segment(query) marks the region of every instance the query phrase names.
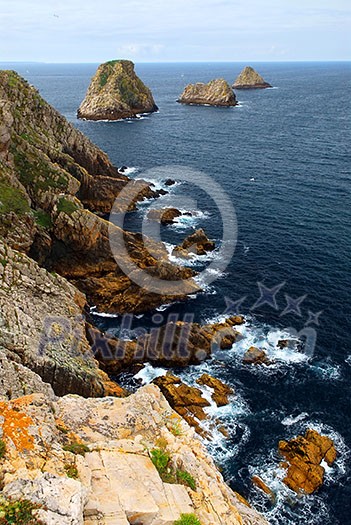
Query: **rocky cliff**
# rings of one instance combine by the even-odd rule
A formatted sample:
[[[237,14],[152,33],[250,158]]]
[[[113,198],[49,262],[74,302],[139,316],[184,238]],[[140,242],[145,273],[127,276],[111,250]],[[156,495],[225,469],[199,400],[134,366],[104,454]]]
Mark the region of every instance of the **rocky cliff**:
[[[233,87],[235,89],[257,89],[268,88],[273,87],[264,80],[262,76],[257,73],[251,66],[246,66],[242,71],[234,82]]]
[[[206,84],[202,83],[190,84],[186,87],[180,96],[178,102],[185,104],[221,106],[228,107],[237,105],[236,97],[228,83],[223,79],[215,79]]]
[[[99,368],[97,350],[87,326],[84,314],[87,300],[109,311],[144,311],[172,298],[148,293],[123,274],[112,254],[108,240],[109,223],[97,215],[110,210],[115,197],[130,181],[115,169],[106,156],[44,101],[35,89],[13,72],[0,72],[0,523],[31,523],[35,525],[129,525],[173,525],[183,514],[198,519],[202,525],[265,525],[265,520],[227,486],[194,431],[169,405],[157,386],[151,385],[140,389],[131,397]],[[151,274],[175,280],[193,276],[190,270],[170,265],[163,244],[154,244],[150,255],[138,233],[122,232],[130,257]],[[194,325],[190,335],[191,353],[187,362],[198,362],[200,345],[204,359],[211,351],[212,338],[220,334],[217,344],[224,349],[236,339],[235,326],[244,322],[241,317],[232,317],[227,322],[204,326]],[[213,378],[203,376],[200,383],[212,386],[219,407],[233,391]],[[157,194],[144,183],[134,202]],[[178,402],[188,387],[180,385],[177,408],[193,424],[193,418]],[[169,397],[179,387],[160,385]],[[148,333],[144,338],[145,347],[153,350]],[[179,339],[183,326],[177,322],[175,333]]]
[[[117,120],[125,118],[134,117],[139,114],[157,111],[157,107],[155,103],[151,92],[136,75],[133,62],[126,60],[114,60],[101,64],[98,68],[96,73],[92,79],[85,98],[78,109],[77,116],[88,120]]]

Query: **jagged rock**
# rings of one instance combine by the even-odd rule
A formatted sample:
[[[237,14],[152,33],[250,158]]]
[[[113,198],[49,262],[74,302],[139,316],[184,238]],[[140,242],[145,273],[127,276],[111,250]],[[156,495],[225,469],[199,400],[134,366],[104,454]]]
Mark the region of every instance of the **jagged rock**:
[[[203,229],[197,229],[194,233],[189,235],[182,243],[181,245],[175,247],[173,251],[173,255],[184,258],[190,258],[193,254],[200,255],[204,255],[210,251],[213,251],[215,248],[215,242],[208,239],[208,238]]]
[[[249,89],[268,88],[273,87],[268,83],[251,67],[247,65],[242,71],[235,81],[233,85],[233,89]]]
[[[166,187],[167,186],[171,186],[175,184],[175,180],[171,179],[167,179],[165,182]]]
[[[321,463],[324,459],[330,467],[338,456],[333,441],[326,436],[323,436],[314,430],[310,429],[306,431],[305,436],[299,436],[289,441],[280,441],[278,449],[280,453],[286,458],[286,462],[282,465],[287,468],[287,474],[283,482],[290,488],[298,493],[302,491],[308,494],[311,494],[320,488],[323,483],[325,470]]]
[[[135,117],[137,114],[158,111],[151,92],[135,74],[133,61],[125,60],[113,60],[100,65],[90,84],[85,98],[78,109],[77,116],[88,120],[118,120],[124,118]]]
[[[266,495],[268,495],[272,502],[273,502],[276,500],[276,496],[272,490],[266,484],[261,478],[257,476],[253,476],[252,479],[252,483],[262,490]]]
[[[228,396],[234,393],[234,390],[220,380],[211,376],[208,374],[204,374],[199,378],[198,378],[196,382],[201,385],[205,385],[213,389],[212,398],[219,408],[220,407],[229,404],[229,398]]]
[[[225,106],[225,107],[237,105],[236,97],[228,83],[223,79],[215,79],[206,84],[202,83],[190,84],[185,88],[178,101],[183,104],[207,105],[218,106]]]
[[[23,497],[42,506],[37,515],[44,523],[56,525],[88,525],[111,522],[122,524],[135,523],[171,525],[184,513],[195,513],[203,525],[240,525],[244,524],[267,525],[266,521],[227,486],[202,443],[194,436],[194,432],[182,418],[172,410],[156,385],[147,385],[128,398],[83,399],[77,396],[68,396],[52,401],[43,395],[26,396],[9,402],[0,402],[0,434],[6,445],[6,451],[1,463],[3,497],[17,499]],[[165,446],[174,468],[186,470],[196,481],[196,492],[181,485],[163,482],[150,459],[150,451],[159,447],[160,441]],[[83,444],[86,450],[84,457],[63,449],[73,442]],[[76,479],[67,477],[68,468],[72,469]],[[175,424],[181,433],[172,432]]]
[[[185,366],[192,364],[199,364],[209,357],[214,349],[226,349],[232,346],[240,334],[236,331],[234,327],[244,322],[243,316],[232,316],[223,322],[201,326],[197,323],[189,323],[181,321],[167,323],[160,327],[156,335],[155,332],[142,335],[136,340],[128,341],[119,340],[110,336],[102,334],[99,330],[89,325],[87,327],[87,336],[96,357],[100,362],[103,369],[111,374],[117,374],[123,369],[128,368],[136,363],[147,362],[164,367]]]
[[[263,350],[253,346],[248,349],[243,358],[243,363],[246,364],[256,364],[254,365],[263,364],[269,364],[269,360],[268,360],[266,352]]]
[[[114,258],[109,241],[109,226],[106,221],[90,212],[109,213],[116,197],[128,183],[134,196],[122,198],[116,211],[127,211],[134,207],[136,202],[160,194],[142,180],[131,181],[113,166],[106,155],[95,146],[42,99],[36,90],[13,71],[0,71],[0,100],[5,101],[1,107],[6,108],[6,117],[1,132],[2,140],[8,152],[6,159],[0,156],[0,235],[11,247],[29,254],[43,266],[71,280],[87,295],[89,302],[106,311],[121,312],[138,312],[154,308],[165,302],[186,298],[187,294],[199,291],[198,285],[190,279],[195,272],[170,264],[165,248],[160,244],[154,248],[159,258],[152,257],[146,249],[141,235],[125,233],[125,238],[131,258],[145,272],[141,285],[135,284],[132,278],[127,277]],[[144,284],[149,280],[151,275],[167,281],[184,281],[184,295],[148,293]]]
[[[175,208],[163,208],[161,209],[150,209],[147,215],[148,219],[151,220],[158,221],[162,224],[172,224],[174,221],[174,219],[182,215],[182,212]]]

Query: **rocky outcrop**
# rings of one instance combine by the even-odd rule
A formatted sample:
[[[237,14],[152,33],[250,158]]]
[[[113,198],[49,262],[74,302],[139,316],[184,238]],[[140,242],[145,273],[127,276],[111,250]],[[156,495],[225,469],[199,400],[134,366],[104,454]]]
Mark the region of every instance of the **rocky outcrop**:
[[[177,101],[183,104],[205,105],[229,107],[237,105],[236,97],[228,83],[223,79],[215,79],[206,84],[202,83],[190,84],[185,88]]]
[[[0,74],[0,106],[3,117],[0,133],[1,140],[0,169],[0,236],[10,247],[28,254],[42,266],[69,279],[86,294],[89,302],[106,311],[119,312],[141,312],[173,300],[174,296],[169,294],[148,293],[143,285],[144,281],[138,285],[123,272],[111,249],[109,223],[96,215],[109,212],[117,196],[128,185],[128,190],[114,211],[125,212],[133,208],[139,200],[159,195],[144,181],[131,181],[111,164],[108,157],[42,99],[36,90],[14,72],[3,70]],[[188,293],[194,293],[200,289],[190,278],[193,274],[192,270],[172,265],[162,244],[154,245],[154,256],[146,249],[141,235],[125,232],[124,238],[131,258],[141,270],[145,270],[145,282],[153,275],[165,281],[186,281],[183,296],[177,293],[177,298],[184,299]],[[111,226],[111,231],[120,232],[119,228]]]
[[[224,350],[230,348],[240,335],[234,328],[244,322],[243,316],[233,316],[220,323],[209,324],[202,326],[197,323],[192,323],[181,321],[168,322],[156,331],[139,336],[136,340],[124,341],[103,334],[92,326],[87,326],[88,339],[96,356],[104,370],[111,374],[118,374],[122,369],[128,368],[137,363],[149,362],[155,365],[170,367],[183,367],[192,364],[199,364],[209,357],[214,349],[220,349]]]
[[[173,525],[183,512],[195,514],[203,525],[267,525],[265,520],[245,504],[226,484],[204,447],[184,420],[174,412],[156,386],[149,385],[128,398],[83,399],[76,396],[68,396],[53,401],[42,395],[31,395],[8,402],[0,401],[0,433],[7,449],[1,460],[2,482],[2,497],[14,501],[25,498],[40,508],[35,513],[44,524],[77,525],[101,523]],[[178,484],[177,480],[165,483],[151,460],[151,451],[160,448],[168,455],[172,468],[184,471],[191,475],[195,483],[193,488]],[[175,425],[179,431],[174,432]]]
[[[287,468],[287,475],[283,481],[286,485],[297,493],[302,492],[311,494],[319,489],[323,484],[325,469],[321,464],[324,460],[330,467],[333,463],[338,455],[332,440],[326,436],[323,436],[314,430],[306,430],[305,436],[299,436],[289,441],[280,441],[279,446],[279,452],[286,460],[282,467]]]
[[[49,392],[49,385],[42,385],[38,376],[46,383],[50,384],[57,395],[76,393],[84,396],[123,395],[123,390],[109,380],[107,376],[98,366],[85,335],[85,325],[81,310],[85,303],[85,297],[62,277],[48,272],[27,256],[11,249],[0,241],[0,350],[0,358],[4,363],[0,376],[0,396],[12,397],[33,392]]]
[[[272,86],[263,79],[261,75],[260,75],[251,67],[247,65],[242,71],[235,81],[233,85],[233,89],[254,89],[271,88]]]
[[[155,103],[151,92],[136,75],[133,62],[126,60],[113,60],[99,65],[96,73],[92,79],[85,98],[78,109],[77,116],[88,120],[117,120],[125,118],[134,117],[139,114],[157,111],[158,109]]]
[[[160,209],[150,209],[147,215],[148,219],[154,221],[160,222],[162,224],[170,224],[174,223],[174,219],[182,215],[182,212],[175,208],[162,208]]]
[[[270,364],[270,362],[265,351],[256,347],[252,346],[245,352],[243,359],[243,364],[248,365]]]
[[[196,382],[200,385],[204,385],[208,387],[213,390],[211,397],[218,407],[224,406],[229,404],[229,395],[234,394],[234,390],[230,387],[217,378],[215,378],[206,373],[199,377]]]
[[[209,252],[214,250],[216,246],[214,241],[209,240],[203,229],[197,229],[194,233],[189,235],[180,245],[175,247],[172,253],[172,255],[186,259],[191,257],[193,255],[205,255]]]

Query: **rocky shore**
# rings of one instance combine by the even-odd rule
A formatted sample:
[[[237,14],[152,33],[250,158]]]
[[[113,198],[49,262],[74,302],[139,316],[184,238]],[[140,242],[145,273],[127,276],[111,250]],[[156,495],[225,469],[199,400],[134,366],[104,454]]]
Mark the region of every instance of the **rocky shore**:
[[[8,518],[14,507],[32,520],[27,523],[54,525],[141,525],[172,525],[184,515],[198,519],[202,525],[263,525],[268,523],[241,496],[230,489],[204,447],[200,437],[211,438],[207,409],[212,402],[219,408],[235,397],[235,391],[219,379],[199,372],[195,386],[189,386],[170,372],[132,394],[110,379],[131,367],[148,363],[169,368],[200,364],[215,351],[229,349],[240,337],[239,328],[246,320],[240,315],[229,316],[221,322],[203,325],[178,321],[161,326],[156,339],[151,331],[130,340],[114,338],[92,326],[89,308],[94,305],[100,312],[127,313],[146,312],[175,299],[171,294],[156,294],[137,284],[124,273],[121,260],[115,257],[108,238],[116,232],[122,234],[129,258],[148,276],[173,281],[187,280],[188,288],[178,300],[200,291],[190,267],[173,265],[162,242],[145,245],[141,234],[121,231],[102,217],[111,210],[117,195],[128,186],[135,196],[120,202],[120,212],[134,209],[144,198],[156,198],[159,194],[153,186],[142,181],[132,181],[112,165],[108,157],[44,101],[36,90],[13,71],[0,71],[0,522],[11,523]],[[324,460],[329,466],[335,460],[336,451],[331,440],[310,430],[306,435],[278,445],[287,474],[284,483],[294,491],[311,493],[322,485]],[[185,259],[193,253],[203,255],[216,248],[203,230],[198,230],[175,249],[177,254]],[[244,357],[245,364],[267,365],[267,358],[259,348],[250,347]],[[154,212],[150,218],[170,225],[180,212],[173,207]],[[212,424],[226,437],[230,437],[227,429],[217,420]],[[203,388],[211,393],[205,399]]]

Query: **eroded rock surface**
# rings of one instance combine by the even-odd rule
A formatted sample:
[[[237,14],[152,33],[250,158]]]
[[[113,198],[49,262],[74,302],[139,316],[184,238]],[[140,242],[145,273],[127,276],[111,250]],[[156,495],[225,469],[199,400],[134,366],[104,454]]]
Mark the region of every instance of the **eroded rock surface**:
[[[247,65],[242,71],[234,82],[233,87],[235,89],[261,89],[273,87],[263,79],[261,75],[260,75],[251,67]]]
[[[215,79],[206,84],[204,83],[188,84],[177,101],[184,104],[205,105],[220,106],[228,107],[237,105],[235,94],[229,84],[223,79]]]
[[[123,118],[134,117],[138,114],[157,111],[158,109],[155,103],[150,89],[146,87],[134,71],[134,63],[128,60],[113,60],[100,65],[96,73],[92,79],[85,98],[78,109],[77,116],[88,120],[118,120]]]
[[[37,513],[39,518],[48,525],[138,524],[172,525],[184,513],[195,513],[203,525],[266,525],[266,521],[230,490],[200,441],[194,436],[194,432],[171,408],[156,386],[149,385],[128,398],[83,399],[77,396],[67,396],[52,402],[42,395],[27,396],[8,402],[1,402],[0,433],[6,444],[6,453],[0,461],[3,474],[3,497],[16,499],[23,497],[43,506]],[[150,451],[159,447],[161,442],[175,468],[189,472],[196,482],[196,491],[183,485],[164,483],[150,458]],[[73,443],[84,448],[82,455],[71,453]],[[21,432],[13,431],[15,421]],[[176,424],[179,432],[173,432]]]

